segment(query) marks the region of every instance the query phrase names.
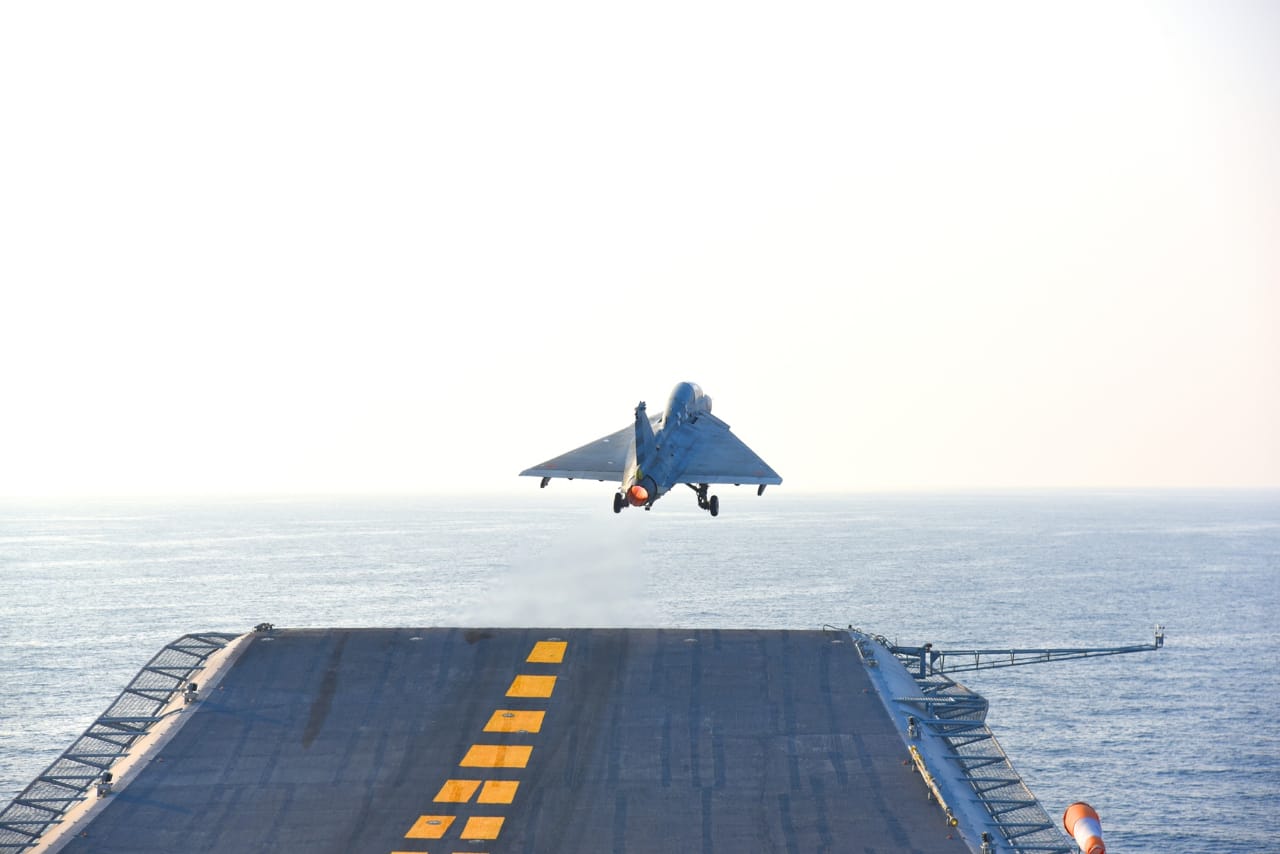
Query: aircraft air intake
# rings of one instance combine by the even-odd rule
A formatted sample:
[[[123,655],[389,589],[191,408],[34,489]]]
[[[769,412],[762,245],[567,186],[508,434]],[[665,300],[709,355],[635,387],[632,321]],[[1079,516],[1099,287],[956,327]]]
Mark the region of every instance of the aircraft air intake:
[[[627,491],[627,497],[630,504],[637,507],[642,506],[648,501],[649,495],[648,491],[641,485],[635,484]]]

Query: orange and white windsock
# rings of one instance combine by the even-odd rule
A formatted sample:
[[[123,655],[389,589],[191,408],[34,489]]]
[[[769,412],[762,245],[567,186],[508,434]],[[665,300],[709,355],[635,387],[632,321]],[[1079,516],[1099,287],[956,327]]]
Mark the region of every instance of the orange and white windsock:
[[[1064,829],[1071,835],[1084,854],[1105,854],[1105,846],[1102,839],[1100,819],[1097,813],[1088,803],[1076,802],[1067,808],[1063,817]]]

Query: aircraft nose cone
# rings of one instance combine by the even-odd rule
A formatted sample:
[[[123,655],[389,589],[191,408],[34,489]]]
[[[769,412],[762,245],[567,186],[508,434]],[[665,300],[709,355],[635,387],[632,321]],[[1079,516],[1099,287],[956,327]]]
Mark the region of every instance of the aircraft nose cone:
[[[647,501],[649,496],[647,490],[638,484],[635,484],[627,492],[628,500],[632,506],[643,506]]]

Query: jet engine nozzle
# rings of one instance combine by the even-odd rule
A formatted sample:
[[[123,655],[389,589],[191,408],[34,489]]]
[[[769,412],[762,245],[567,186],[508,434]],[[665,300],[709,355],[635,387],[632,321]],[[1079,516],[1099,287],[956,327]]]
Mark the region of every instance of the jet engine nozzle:
[[[1099,814],[1086,802],[1076,802],[1069,806],[1063,816],[1064,829],[1072,836],[1084,854],[1105,854],[1105,846],[1103,842]]]
[[[649,492],[642,485],[634,484],[627,492],[627,498],[630,504],[637,507],[642,506],[649,500]]]

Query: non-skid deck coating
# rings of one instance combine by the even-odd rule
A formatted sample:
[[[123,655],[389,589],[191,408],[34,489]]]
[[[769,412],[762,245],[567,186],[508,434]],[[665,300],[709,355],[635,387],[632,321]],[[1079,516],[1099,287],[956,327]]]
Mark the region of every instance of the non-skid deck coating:
[[[908,756],[847,637],[813,632],[718,630],[333,629],[276,631],[256,636],[215,691],[200,701],[176,736],[85,830],[61,850],[78,854],[162,854],[210,852],[295,852],[309,854],[647,852],[964,852],[905,760]]]

